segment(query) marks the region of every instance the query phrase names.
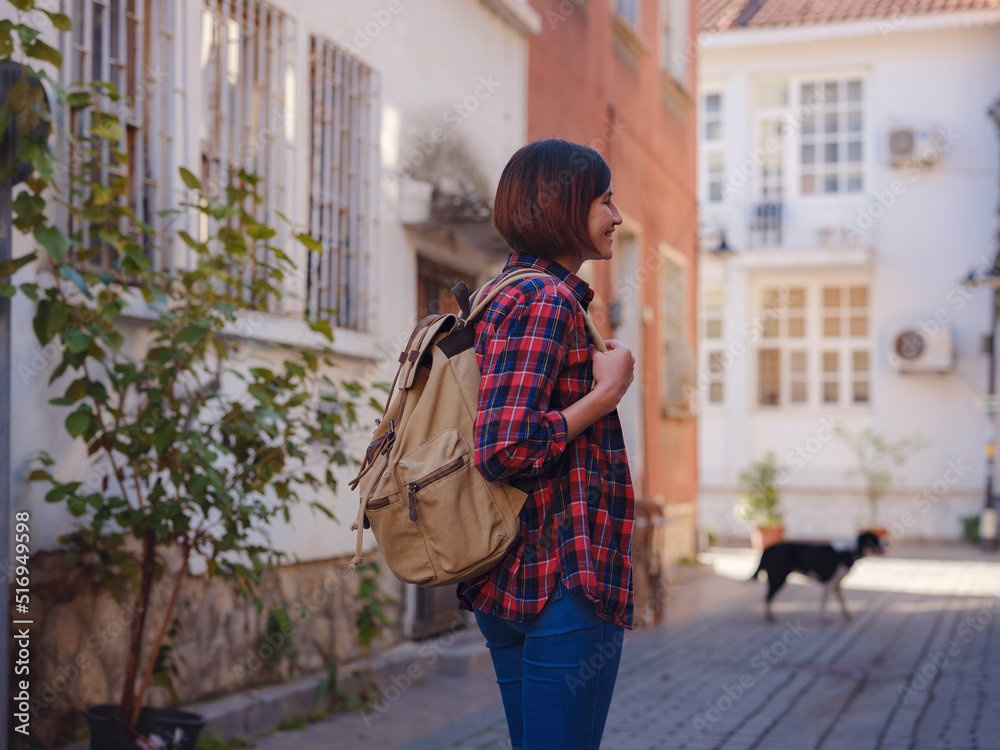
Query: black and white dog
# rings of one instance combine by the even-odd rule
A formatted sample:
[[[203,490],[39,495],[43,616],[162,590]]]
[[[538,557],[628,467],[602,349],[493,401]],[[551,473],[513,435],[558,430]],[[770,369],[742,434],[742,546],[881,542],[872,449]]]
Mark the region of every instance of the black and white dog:
[[[765,600],[766,617],[770,622],[774,620],[771,608],[771,601],[784,584],[790,573],[799,572],[824,584],[819,616],[824,619],[828,594],[832,588],[839,600],[845,619],[851,619],[840,586],[841,581],[858,559],[871,555],[884,555],[883,543],[875,533],[865,532],[858,535],[856,550],[839,550],[829,544],[812,544],[784,542],[773,545],[764,550],[758,568],[749,580],[756,580],[761,570],[767,574],[768,589]]]

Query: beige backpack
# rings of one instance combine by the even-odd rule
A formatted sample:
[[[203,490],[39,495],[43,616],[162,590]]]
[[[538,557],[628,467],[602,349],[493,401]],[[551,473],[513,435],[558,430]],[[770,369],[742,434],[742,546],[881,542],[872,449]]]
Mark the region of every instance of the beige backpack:
[[[349,569],[362,563],[363,528],[371,527],[389,569],[402,581],[427,586],[438,586],[469,579],[491,569],[501,560],[519,535],[519,514],[527,493],[505,482],[487,482],[473,463],[473,442],[481,376],[475,351],[475,321],[502,289],[515,282],[547,274],[530,269],[520,269],[497,281],[483,300],[481,289],[470,302],[464,283],[454,289],[464,314],[429,315],[416,326],[403,352],[383,416],[379,421],[357,476],[350,484],[352,491],[360,486],[361,502],[352,530],[357,530],[357,550]],[[605,351],[603,340],[584,311],[588,331],[599,350]]]

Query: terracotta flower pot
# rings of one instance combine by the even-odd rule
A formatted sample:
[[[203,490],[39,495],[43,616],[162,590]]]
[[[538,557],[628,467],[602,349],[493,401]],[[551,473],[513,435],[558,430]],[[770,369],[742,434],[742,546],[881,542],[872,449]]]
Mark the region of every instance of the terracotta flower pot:
[[[756,551],[760,552],[769,547],[782,541],[784,534],[784,527],[772,527],[762,528],[754,527],[751,531],[751,547]]]

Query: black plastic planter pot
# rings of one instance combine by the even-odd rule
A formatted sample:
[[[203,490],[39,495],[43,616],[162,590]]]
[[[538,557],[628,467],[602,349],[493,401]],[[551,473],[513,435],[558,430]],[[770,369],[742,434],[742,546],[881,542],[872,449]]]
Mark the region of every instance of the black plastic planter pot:
[[[201,716],[195,713],[163,708],[142,707],[136,729],[138,733],[149,740],[149,750],[195,750],[198,736],[206,724]],[[119,705],[100,705],[89,707],[82,712],[87,720],[90,730],[90,750],[128,750],[131,742],[129,733],[119,723],[118,717],[120,709]]]

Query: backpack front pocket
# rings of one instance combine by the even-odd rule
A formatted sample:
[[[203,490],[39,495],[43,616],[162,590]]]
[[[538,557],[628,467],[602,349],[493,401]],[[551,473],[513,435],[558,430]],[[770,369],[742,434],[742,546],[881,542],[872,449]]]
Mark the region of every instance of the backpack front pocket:
[[[434,580],[436,575],[428,553],[426,542],[416,524],[409,519],[406,495],[397,491],[390,495],[369,500],[367,507],[367,517],[377,540],[388,539],[393,540],[391,544],[380,544],[380,548],[387,565],[397,577],[407,583],[426,584]]]
[[[408,515],[420,529],[427,541],[431,556],[445,573],[459,573],[478,564],[495,553],[511,539],[511,532],[496,503],[493,493],[474,465],[471,451],[458,430],[446,430],[431,440],[400,459],[397,468],[401,494],[405,496]]]

